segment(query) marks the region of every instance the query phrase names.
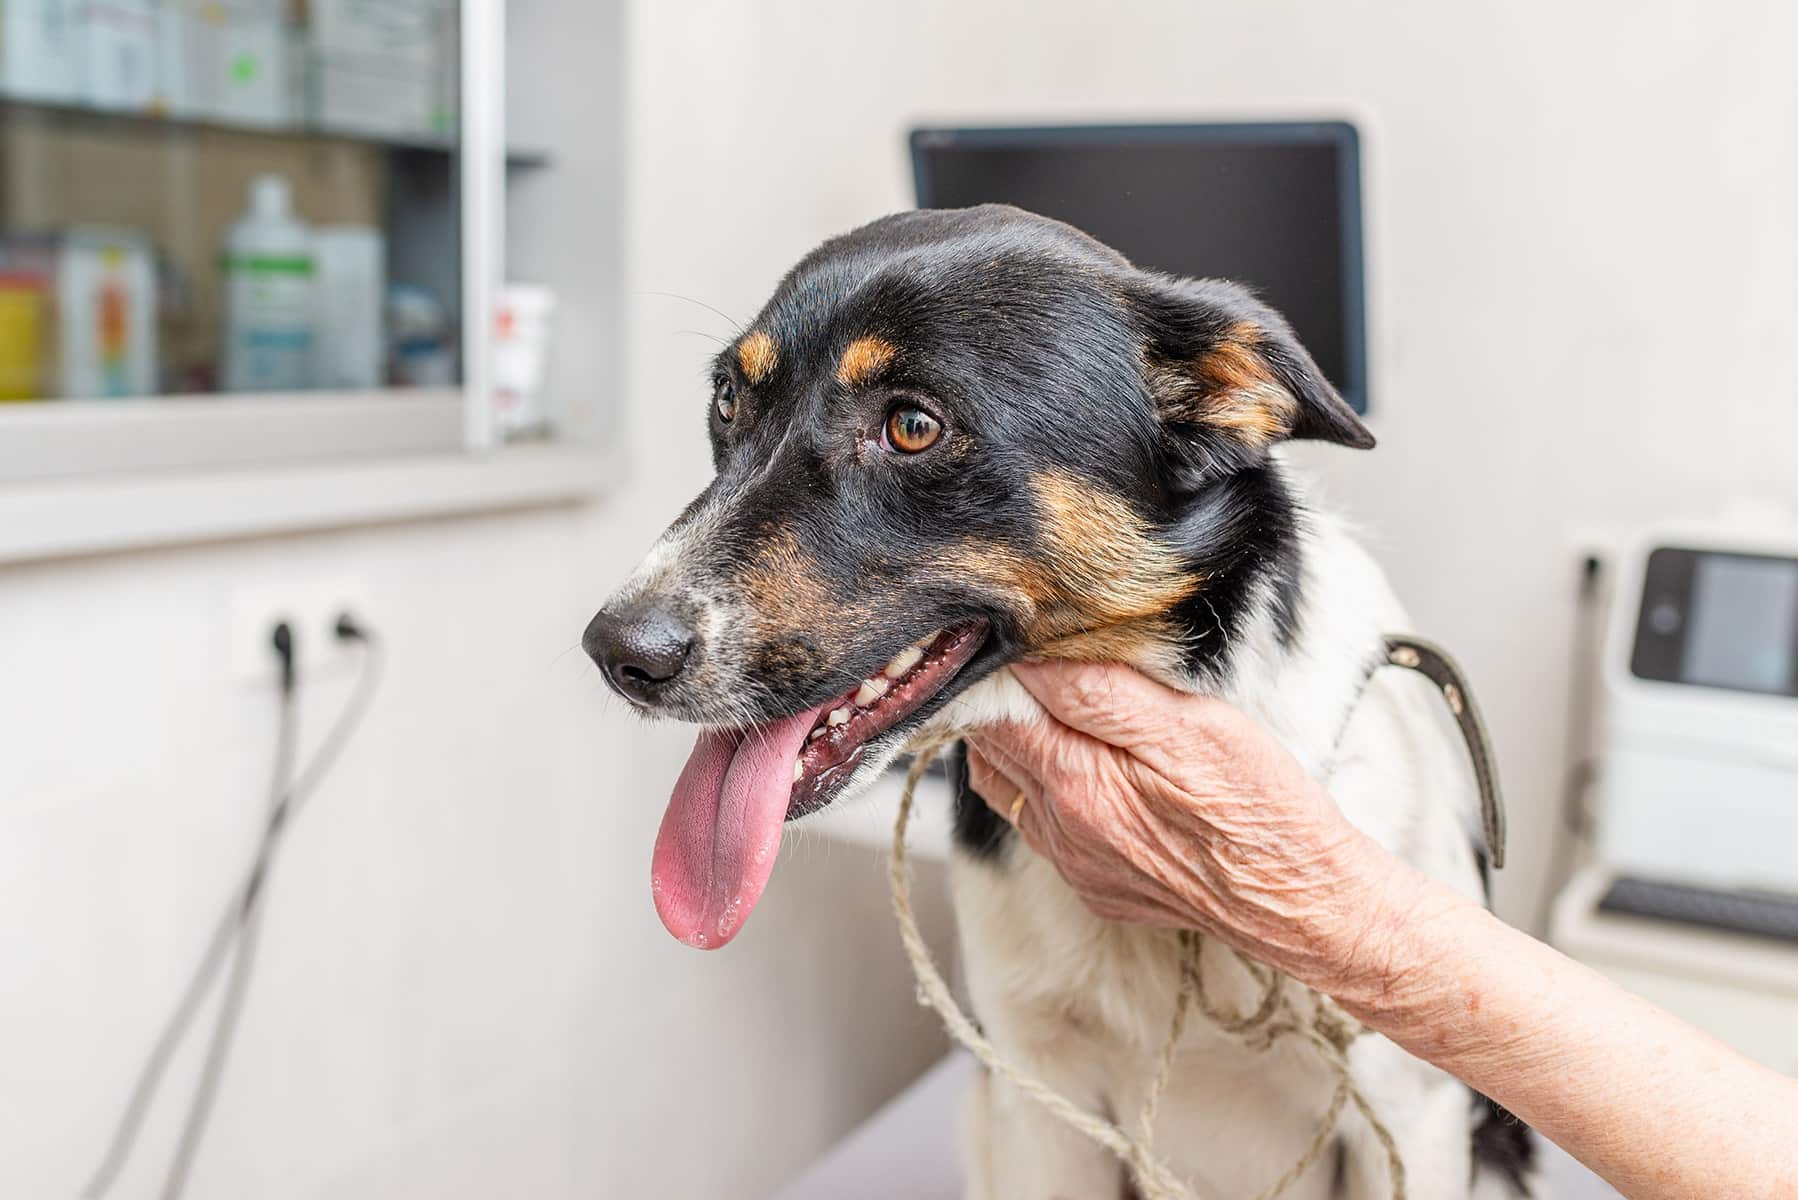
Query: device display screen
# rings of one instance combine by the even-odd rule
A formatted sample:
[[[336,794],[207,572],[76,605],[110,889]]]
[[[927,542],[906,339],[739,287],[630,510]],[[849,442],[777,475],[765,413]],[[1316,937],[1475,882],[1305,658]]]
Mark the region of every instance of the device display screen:
[[[1750,692],[1798,696],[1798,559],[1662,548],[1650,555],[1631,669],[1640,677]]]
[[[920,206],[950,208],[1000,201],[1067,222],[1115,248],[1139,266],[1185,275],[1219,277],[1247,283],[1286,317],[1321,369],[1359,412],[1366,409],[1360,264],[1359,181],[1354,130],[1346,124],[915,131],[913,141]]]

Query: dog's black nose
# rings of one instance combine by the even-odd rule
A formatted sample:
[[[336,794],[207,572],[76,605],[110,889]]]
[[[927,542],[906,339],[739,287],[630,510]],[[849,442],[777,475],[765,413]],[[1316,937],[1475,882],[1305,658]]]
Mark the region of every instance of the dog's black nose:
[[[588,625],[581,645],[601,669],[611,686],[626,698],[646,705],[654,702],[659,692],[680,675],[694,646],[694,634],[690,628],[666,608],[651,604],[634,606],[618,612],[603,608]]]

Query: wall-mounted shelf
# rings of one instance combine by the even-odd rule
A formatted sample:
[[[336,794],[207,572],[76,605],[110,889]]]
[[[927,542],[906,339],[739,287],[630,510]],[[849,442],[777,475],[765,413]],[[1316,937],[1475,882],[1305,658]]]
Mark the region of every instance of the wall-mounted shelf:
[[[271,124],[111,108],[79,103],[63,103],[13,97],[0,92],[0,114],[17,113],[90,131],[108,126],[139,137],[152,132],[182,133],[223,132],[290,141],[333,141],[384,148],[394,151],[446,156],[461,149],[450,136],[435,137],[423,134],[416,136],[329,127],[306,122]],[[509,147],[505,155],[508,167],[522,170],[544,168],[553,162],[548,150],[536,147]]]
[[[0,559],[279,531],[438,502],[374,499],[342,509],[283,490],[298,482],[357,490],[371,459],[403,461],[394,490],[445,497],[467,488],[438,489],[445,472],[489,489],[506,471],[467,476],[461,450],[491,452],[499,441],[491,361],[509,171],[550,165],[547,149],[504,149],[504,0],[433,0],[413,7],[419,28],[396,33],[370,6],[315,6],[303,31],[222,12],[169,28],[203,50],[133,38],[114,56],[101,29],[71,34],[69,63],[12,38],[0,76],[0,399],[28,402],[0,406],[0,506],[12,516],[48,512],[49,540],[0,538]],[[203,515],[201,502],[235,509],[255,470],[279,496],[266,506],[242,497],[247,517]],[[94,496],[109,496],[122,531],[115,539],[95,523]],[[441,469],[413,478],[424,461]]]
[[[589,445],[511,445],[485,454],[451,453],[377,458],[271,468],[42,482],[0,487],[0,565],[31,562],[169,546],[411,521],[473,513],[547,507],[595,500],[613,485],[617,465],[605,451]]]

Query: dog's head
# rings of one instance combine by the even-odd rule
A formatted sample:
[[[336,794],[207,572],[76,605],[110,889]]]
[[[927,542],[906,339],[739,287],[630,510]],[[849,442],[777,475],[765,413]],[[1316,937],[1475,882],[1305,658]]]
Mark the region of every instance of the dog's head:
[[[704,724],[658,838],[654,884],[658,909],[672,933],[697,946],[719,946],[735,934],[764,886],[784,822],[862,788],[959,692],[1024,654],[1125,660],[1173,674],[1205,669],[1204,631],[1229,621],[1292,518],[1265,463],[1270,446],[1287,437],[1315,437],[1367,448],[1373,441],[1278,315],[1233,284],[1146,273],[1075,229],[1010,207],[900,213],[823,244],[791,271],[750,327],[716,358],[705,416],[718,472],[590,625],[583,642],[615,689],[641,711]]]

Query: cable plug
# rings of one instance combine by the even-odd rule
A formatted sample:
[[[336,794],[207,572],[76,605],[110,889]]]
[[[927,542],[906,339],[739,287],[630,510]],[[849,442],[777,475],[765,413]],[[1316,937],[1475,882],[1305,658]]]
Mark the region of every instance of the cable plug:
[[[276,623],[271,632],[270,643],[280,663],[280,688],[284,694],[291,694],[295,688],[297,671],[294,633],[289,623],[284,620]]]

